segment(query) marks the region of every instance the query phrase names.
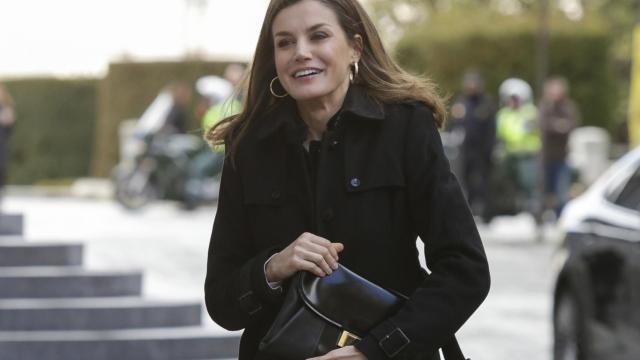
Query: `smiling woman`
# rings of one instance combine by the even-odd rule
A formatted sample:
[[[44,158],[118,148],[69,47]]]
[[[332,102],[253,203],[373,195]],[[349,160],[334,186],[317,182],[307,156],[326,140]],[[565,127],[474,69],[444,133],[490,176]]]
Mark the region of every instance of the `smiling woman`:
[[[346,34],[342,30],[335,14],[332,10],[318,1],[300,3],[284,9],[275,18],[273,28],[275,47],[275,61],[278,78],[283,86],[291,96],[297,100],[300,105],[315,102],[339,103],[336,99],[343,99],[348,89],[350,67],[355,65],[359,60],[362,44],[362,38],[358,35],[353,39],[347,39]]]
[[[208,134],[210,141],[226,144],[227,155],[222,175],[219,200],[210,243],[205,292],[206,306],[213,320],[229,330],[244,329],[238,358],[264,360],[312,358],[323,359],[436,359],[440,348],[452,342],[453,336],[486,297],[489,286],[489,271],[483,247],[466,201],[444,155],[437,127],[444,121],[444,104],[429,81],[411,76],[398,67],[387,54],[373,24],[357,0],[272,0],[265,16],[249,78],[243,112],[220,122]],[[314,334],[330,345],[295,353],[258,346],[271,326],[285,326],[280,321],[292,297],[297,293],[291,279],[299,272],[308,272],[318,277],[340,276],[338,263],[376,284],[408,298],[399,310],[346,342],[329,331]],[[416,245],[417,235],[424,241],[430,274],[420,267]],[[371,315],[354,308],[355,316],[370,319]],[[309,340],[308,333],[294,333],[302,343]]]

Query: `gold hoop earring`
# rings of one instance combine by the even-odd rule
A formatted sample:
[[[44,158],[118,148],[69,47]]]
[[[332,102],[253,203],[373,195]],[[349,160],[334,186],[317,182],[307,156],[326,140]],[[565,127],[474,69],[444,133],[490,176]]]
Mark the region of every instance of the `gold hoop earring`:
[[[353,83],[357,77],[359,70],[358,66],[358,62],[355,62],[353,65],[353,69],[354,70],[350,71],[349,78],[351,83]]]
[[[270,83],[270,91],[273,96],[277,98],[283,98],[289,95],[287,94],[289,93],[284,92],[286,93],[283,95],[276,94],[274,90],[273,89],[273,85],[276,80],[278,80],[278,76],[277,76],[273,78]]]

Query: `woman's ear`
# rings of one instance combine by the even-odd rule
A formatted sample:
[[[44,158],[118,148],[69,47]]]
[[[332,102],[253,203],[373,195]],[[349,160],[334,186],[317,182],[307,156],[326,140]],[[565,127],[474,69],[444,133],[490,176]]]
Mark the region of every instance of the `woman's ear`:
[[[364,45],[362,36],[358,34],[357,34],[353,36],[352,45],[353,53],[352,58],[353,62],[357,62],[360,60],[363,50]]]

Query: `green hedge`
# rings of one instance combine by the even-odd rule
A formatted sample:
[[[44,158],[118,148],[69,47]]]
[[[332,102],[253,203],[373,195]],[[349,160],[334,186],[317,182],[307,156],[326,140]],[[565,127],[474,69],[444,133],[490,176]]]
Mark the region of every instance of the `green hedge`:
[[[114,63],[110,65],[108,75],[101,81],[99,89],[98,114],[98,124],[96,128],[94,154],[91,173],[95,176],[108,176],[111,170],[118,160],[118,127],[122,120],[139,117],[164,86],[174,81],[184,81],[193,85],[198,78],[205,75],[222,74],[228,63],[218,62],[186,61],[188,62],[127,63]],[[193,118],[190,127],[194,131],[199,130],[199,122]]]
[[[430,18],[428,23],[422,24],[408,31],[396,46],[396,57],[403,66],[416,73],[426,74],[440,84],[443,93],[450,95],[460,91],[461,77],[466,69],[472,68],[481,72],[486,80],[487,90],[495,95],[501,82],[510,77],[519,77],[529,82],[535,90],[536,58],[535,50],[536,36],[536,20],[519,16],[502,16],[477,9],[473,13],[451,12]],[[610,34],[597,20],[588,18],[578,23],[553,18],[549,43],[550,52],[549,75],[563,75],[570,81],[571,95],[580,107],[584,124],[604,127],[610,130],[615,127],[615,113],[619,103],[617,86],[609,50],[611,42]]]
[[[16,121],[10,141],[11,161],[9,165],[8,182],[12,184],[31,184],[42,180],[75,178],[89,175],[94,130],[97,84],[97,80],[63,80],[45,78],[37,79],[14,80],[3,82],[16,102]]]

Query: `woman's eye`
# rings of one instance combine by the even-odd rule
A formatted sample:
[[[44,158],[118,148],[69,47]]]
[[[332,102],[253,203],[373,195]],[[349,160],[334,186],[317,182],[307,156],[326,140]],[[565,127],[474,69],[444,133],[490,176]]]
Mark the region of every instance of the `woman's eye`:
[[[327,34],[322,32],[317,32],[319,33],[314,33],[311,38],[313,40],[321,40],[327,38],[328,36]]]
[[[282,40],[277,41],[277,46],[280,48],[286,47],[292,43],[290,40],[286,39],[282,39]]]

